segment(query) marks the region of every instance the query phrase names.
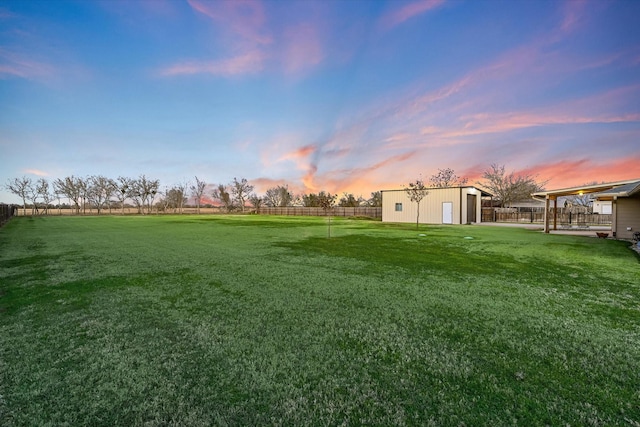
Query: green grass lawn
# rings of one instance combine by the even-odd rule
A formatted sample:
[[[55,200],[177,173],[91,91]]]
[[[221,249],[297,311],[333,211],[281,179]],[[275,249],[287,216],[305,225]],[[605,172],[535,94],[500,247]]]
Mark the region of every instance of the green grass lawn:
[[[0,230],[0,425],[293,425],[607,425],[638,426],[640,422],[640,262],[625,242],[582,237],[550,235],[520,229],[472,226],[416,226],[333,218],[331,239],[327,239],[326,219],[246,216],[166,216],[140,217],[16,218]]]

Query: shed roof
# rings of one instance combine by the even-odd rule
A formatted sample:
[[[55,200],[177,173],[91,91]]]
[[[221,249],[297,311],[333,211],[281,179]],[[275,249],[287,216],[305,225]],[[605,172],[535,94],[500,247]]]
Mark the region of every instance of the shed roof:
[[[478,191],[480,193],[481,197],[493,197],[493,194],[488,192],[488,191],[482,189],[474,186],[457,186],[455,187],[428,187],[425,189],[429,191],[436,190],[443,190],[459,188],[466,189],[464,188],[474,189]],[[394,189],[390,190],[381,190],[381,192],[404,191],[406,191],[403,189]]]

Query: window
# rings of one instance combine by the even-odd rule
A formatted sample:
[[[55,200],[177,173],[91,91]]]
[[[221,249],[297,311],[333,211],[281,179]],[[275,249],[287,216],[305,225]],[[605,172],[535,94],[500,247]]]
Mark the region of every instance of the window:
[[[397,212],[401,212],[402,210],[402,203],[395,203],[395,211]]]

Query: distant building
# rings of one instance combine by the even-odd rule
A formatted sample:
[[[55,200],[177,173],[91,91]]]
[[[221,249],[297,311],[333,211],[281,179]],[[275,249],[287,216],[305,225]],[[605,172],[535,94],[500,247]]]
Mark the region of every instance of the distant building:
[[[602,214],[612,214],[612,201],[598,200],[594,200],[593,205],[593,213]]]

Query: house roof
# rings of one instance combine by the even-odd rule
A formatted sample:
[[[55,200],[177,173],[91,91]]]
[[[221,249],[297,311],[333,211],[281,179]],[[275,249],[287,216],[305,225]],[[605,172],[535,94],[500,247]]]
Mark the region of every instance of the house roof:
[[[616,187],[594,194],[595,198],[607,198],[616,196],[617,197],[629,197],[636,193],[640,192],[640,180],[633,182]]]
[[[547,198],[554,199],[558,197],[564,196],[579,195],[591,193],[598,193],[598,195],[608,192],[613,191],[609,196],[615,196],[626,197],[640,190],[640,179],[633,179],[631,180],[619,181],[615,182],[598,184],[594,184],[568,188],[537,192],[532,194],[533,199],[543,200]],[[617,194],[618,189],[632,185],[635,184],[633,191],[628,195],[624,189],[622,194]]]
[[[469,188],[477,190],[480,193],[481,197],[493,197],[493,194],[487,191],[477,187],[473,186],[458,186],[454,187],[429,187],[425,189],[429,191],[436,190],[443,190],[457,188]],[[404,191],[406,191],[403,189],[395,189],[391,190],[381,190],[381,192]]]

